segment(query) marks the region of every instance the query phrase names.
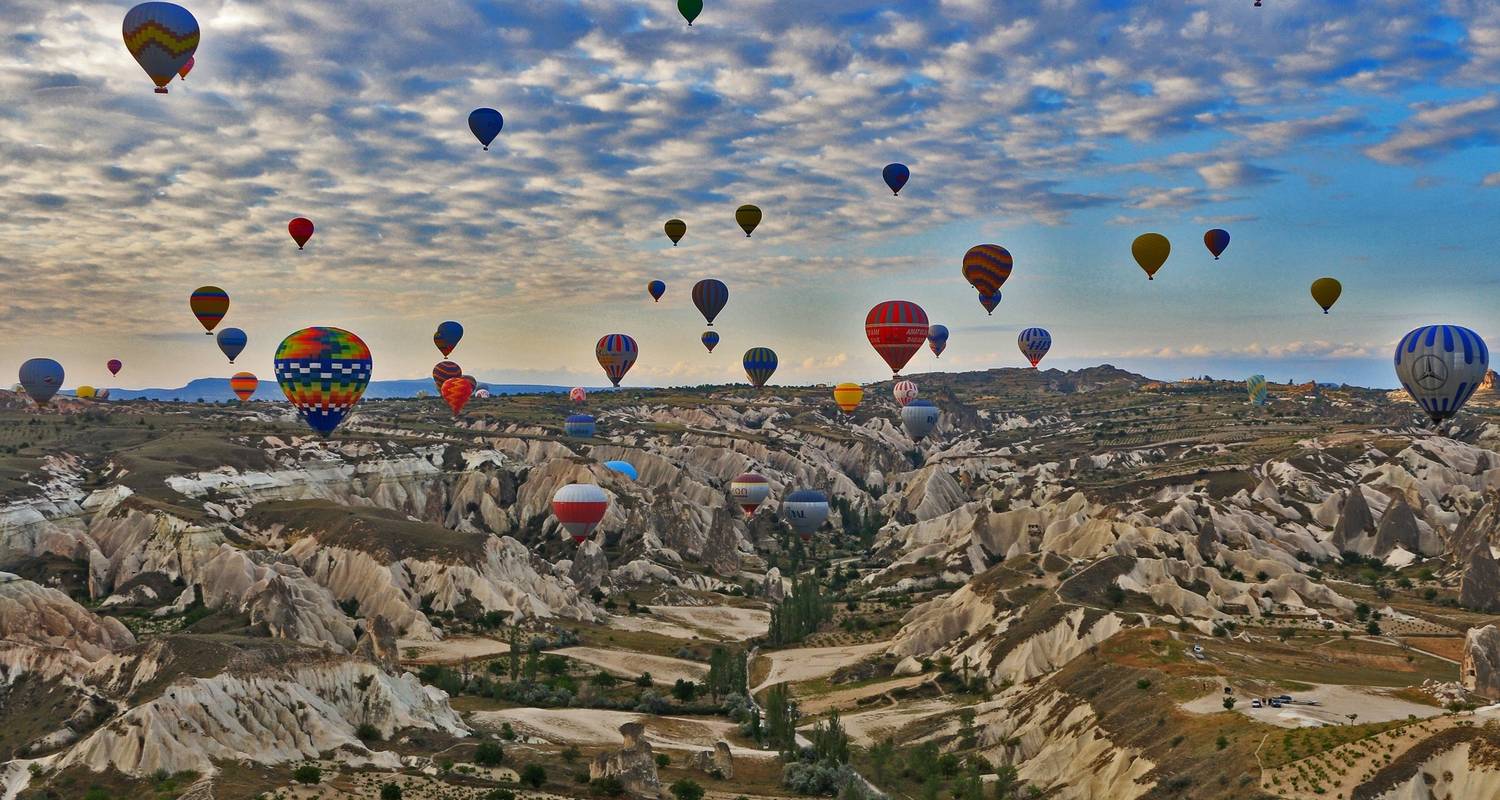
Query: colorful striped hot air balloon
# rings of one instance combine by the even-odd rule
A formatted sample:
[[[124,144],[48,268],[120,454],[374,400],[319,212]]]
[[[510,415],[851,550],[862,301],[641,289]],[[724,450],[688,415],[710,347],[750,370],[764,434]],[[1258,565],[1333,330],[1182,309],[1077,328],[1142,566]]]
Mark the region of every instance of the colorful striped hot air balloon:
[[[767,382],[775,371],[779,363],[776,353],[768,347],[755,347],[746,351],[743,357],[742,363],[748,377],[753,386],[760,389]]]
[[[927,338],[929,347],[936,357],[940,357],[946,346],[949,336],[949,332],[946,326],[938,324],[929,325],[929,330]]]
[[[1204,234],[1204,239],[1205,245],[1214,257],[1216,261],[1230,244],[1230,234],[1225,230],[1216,228],[1208,231]]]
[[[992,315],[993,311],[1001,301],[1002,297],[1001,292],[996,292],[991,295],[981,293],[978,298],[982,307],[984,307],[988,314]]]
[[[771,490],[769,480],[762,475],[754,472],[747,472],[738,476],[731,481],[730,493],[733,500],[741,509],[748,518],[753,515],[769,496]]]
[[[195,65],[195,59],[190,57],[178,71],[179,77],[184,81]]]
[[[459,377],[463,374],[462,369],[459,365],[454,362],[445,360],[436,364],[432,371],[432,377],[434,381],[436,391],[440,394],[444,383],[453,378]]]
[[[705,319],[708,325],[712,326],[714,320],[727,304],[729,297],[729,290],[723,282],[716,279],[705,279],[699,281],[692,290],[692,298],[695,305]]]
[[[1266,377],[1260,374],[1256,374],[1249,377],[1246,382],[1246,387],[1250,402],[1254,405],[1261,406],[1266,405],[1268,401],[1268,383]]]
[[[62,386],[65,376],[63,368],[59,362],[48,358],[33,358],[24,362],[19,368],[19,385],[38,406],[46,406]]]
[[[558,489],[553,498],[552,505],[554,515],[562,526],[572,537],[575,543],[583,543],[603,519],[608,509],[608,495],[595,484],[568,484]]]
[[[593,416],[586,414],[575,414],[565,418],[564,429],[566,435],[573,438],[594,438],[596,431],[596,421]]]
[[[190,295],[190,308],[197,319],[204,328],[207,335],[212,335],[212,331],[222,320],[229,310],[230,301],[227,292],[216,286],[201,286]]]
[[[846,414],[851,414],[858,408],[864,395],[864,389],[857,383],[848,382],[839,384],[833,389],[833,394],[836,405]]]
[[[904,407],[917,398],[919,393],[918,386],[913,382],[909,380],[902,380],[895,382],[893,388],[893,397],[899,405]]]
[[[200,28],[194,16],[183,7],[168,2],[143,2],[128,11],[123,21],[122,32],[127,49],[156,86],[155,93],[168,94],[167,85],[192,59],[200,40]]]
[[[799,490],[788,495],[781,505],[782,514],[788,522],[804,541],[808,541],[829,517],[829,504],[825,493],[812,490]]]
[[[273,362],[279,386],[310,427],[326,439],[345,420],[368,386],[372,369],[372,356],[366,344],[354,333],[334,327],[309,327],[293,333],[279,344]]]
[[[569,397],[572,402],[579,405],[586,403],[588,394],[584,387],[573,387],[569,393]]]
[[[249,372],[238,372],[230,378],[230,388],[241,402],[248,402],[257,390],[259,381],[255,375]]]
[[[458,417],[467,403],[472,397],[477,386],[477,381],[470,376],[462,375],[458,377],[451,378],[444,382],[440,390],[441,396],[451,410],[454,417]]]
[[[246,347],[248,340],[246,333],[242,329],[232,327],[221,330],[216,337],[216,342],[219,348],[229,361],[232,365],[235,360]]]
[[[701,335],[701,340],[708,352],[712,353],[714,349],[720,341],[720,337],[718,333],[714,331],[706,331]]]
[[[962,273],[966,280],[983,296],[995,296],[997,303],[999,291],[1012,272],[1014,263],[1011,253],[1004,247],[993,244],[981,244],[970,248],[963,257]]]
[[[1033,327],[1022,330],[1018,337],[1018,347],[1034,368],[1050,349],[1052,343],[1052,339],[1049,332],[1041,328]]]
[[[663,295],[666,289],[666,284],[660,280],[652,280],[648,285],[648,294],[653,298],[654,302],[658,302]]]
[[[924,309],[911,301],[892,300],[880,303],[871,309],[866,318],[865,331],[869,342],[890,367],[894,375],[898,373],[926,341],[929,329],[928,319]]]
[[[1457,325],[1440,324],[1420,327],[1403,336],[1396,347],[1394,363],[1396,373],[1403,386],[1436,425],[1453,417],[1474,393],[1487,375],[1489,356],[1486,344],[1474,331]]]
[[[463,326],[458,321],[443,321],[437,328],[433,336],[433,342],[445,358],[450,355],[462,339],[464,332]]]
[[[614,386],[618,387],[621,381],[637,359],[639,352],[637,343],[633,338],[625,334],[608,334],[600,339],[596,346],[596,358]]]

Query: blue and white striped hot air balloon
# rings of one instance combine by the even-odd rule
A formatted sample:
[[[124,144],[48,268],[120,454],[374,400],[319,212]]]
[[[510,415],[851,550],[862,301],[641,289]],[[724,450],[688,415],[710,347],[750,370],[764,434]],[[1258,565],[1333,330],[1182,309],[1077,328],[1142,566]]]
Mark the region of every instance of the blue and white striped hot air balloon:
[[[1034,368],[1050,349],[1052,342],[1051,334],[1046,330],[1038,327],[1032,327],[1022,330],[1018,337],[1018,347]]]
[[[1403,386],[1436,424],[1453,417],[1479,386],[1487,373],[1489,356],[1486,344],[1475,332],[1461,326],[1442,324],[1423,326],[1408,333],[1398,342],[1394,359],[1395,371]]]
[[[789,494],[781,504],[781,512],[788,522],[804,541],[809,540],[828,518],[830,514],[830,510],[827,496],[822,492],[814,490],[799,490]]]

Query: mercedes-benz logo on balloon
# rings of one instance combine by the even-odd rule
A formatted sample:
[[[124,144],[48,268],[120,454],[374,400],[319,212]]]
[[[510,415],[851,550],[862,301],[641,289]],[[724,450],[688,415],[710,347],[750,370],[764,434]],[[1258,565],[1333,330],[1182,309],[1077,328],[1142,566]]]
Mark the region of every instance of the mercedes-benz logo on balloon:
[[[1418,386],[1428,391],[1435,391],[1442,388],[1448,382],[1449,368],[1445,361],[1436,355],[1428,354],[1420,357],[1413,366],[1414,379]]]

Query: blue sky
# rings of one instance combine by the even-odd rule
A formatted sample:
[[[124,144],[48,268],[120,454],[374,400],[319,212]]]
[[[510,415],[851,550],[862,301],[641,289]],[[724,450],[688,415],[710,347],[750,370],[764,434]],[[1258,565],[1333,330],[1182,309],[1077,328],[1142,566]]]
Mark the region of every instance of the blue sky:
[[[755,345],[774,347],[783,362],[773,384],[882,379],[889,373],[862,336],[864,313],[882,299],[915,300],[953,333],[942,360],[919,354],[910,371],[1023,366],[1014,337],[1025,326],[1048,327],[1055,343],[1044,367],[1111,363],[1159,377],[1249,374],[1394,386],[1387,352],[1405,330],[1434,321],[1468,325],[1496,344],[1494,254],[1500,242],[1500,4],[1478,0],[1289,0],[1150,3],[1118,0],[913,0],[906,2],[711,0],[689,29],[670,0],[189,2],[204,32],[193,75],[159,97],[119,40],[126,3],[13,0],[0,7],[7,39],[0,67],[0,278],[0,375],[35,355],[59,358],[74,383],[108,384],[105,360],[123,358],[122,386],[172,385],[245,367],[268,377],[275,343],[304,324],[347,326],[373,347],[377,379],[425,376],[439,356],[429,339],[438,321],[457,318],[469,331],[453,358],[484,380],[598,383],[592,344],[603,333],[630,332],[643,347],[629,384],[743,381],[738,354]],[[251,346],[231,369],[187,312],[186,295],[204,282],[224,286],[234,300],[226,323],[247,329]],[[986,316],[958,271],[963,251],[983,241],[1008,246],[1017,264],[994,316]],[[732,288],[716,353],[704,353],[688,290],[698,277],[719,277]],[[1174,254],[1151,283],[1130,259],[1129,242],[1145,230],[1169,235]],[[466,114],[477,105],[501,109],[506,129],[488,153],[467,132]],[[1323,274],[1340,278],[1345,294],[1329,316],[1317,312],[1306,287]],[[885,162],[908,163],[913,179],[897,199],[879,179]],[[292,216],[311,216],[319,232],[299,254],[284,227]],[[748,201],[766,212],[752,240],[734,226],[733,208]],[[1200,238],[1212,226],[1234,234],[1224,260],[1213,262]],[[669,216],[688,221],[688,237],[672,249],[660,228]],[[670,287],[658,306],[644,292],[653,277]]]

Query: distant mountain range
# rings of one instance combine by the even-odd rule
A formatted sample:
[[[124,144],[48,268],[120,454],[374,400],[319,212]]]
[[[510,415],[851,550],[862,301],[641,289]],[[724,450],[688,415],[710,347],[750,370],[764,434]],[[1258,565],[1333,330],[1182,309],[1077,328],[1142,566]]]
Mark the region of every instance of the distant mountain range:
[[[157,401],[216,402],[237,399],[231,389],[227,378],[203,378],[194,380],[181,388],[110,389],[110,400],[148,399]],[[430,379],[372,381],[363,396],[370,399],[405,398],[415,397],[420,391],[435,395],[434,384]],[[568,392],[572,387],[549,385],[521,384],[495,384],[481,382],[478,387],[489,390],[491,394],[539,394]],[[262,380],[252,399],[266,401],[284,401],[284,396],[274,381]]]

